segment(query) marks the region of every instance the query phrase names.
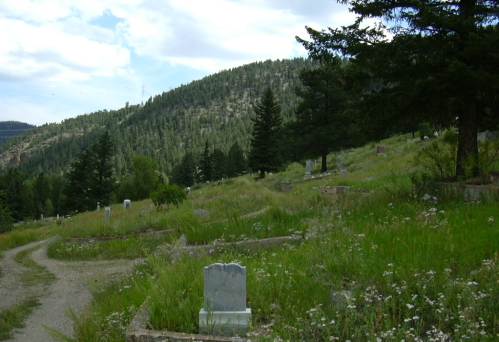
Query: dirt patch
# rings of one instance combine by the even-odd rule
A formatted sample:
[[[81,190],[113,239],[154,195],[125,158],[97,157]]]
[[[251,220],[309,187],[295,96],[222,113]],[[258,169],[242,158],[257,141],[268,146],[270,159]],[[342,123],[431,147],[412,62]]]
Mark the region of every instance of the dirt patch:
[[[22,286],[24,276],[29,270],[28,268],[18,263],[15,259],[17,254],[41,245],[46,243],[46,241],[37,241],[6,251],[3,258],[0,262],[0,267],[2,271],[0,279],[0,310],[6,310],[21,303],[25,299],[32,296],[37,296],[43,293],[44,286],[40,285],[28,286]]]
[[[1,264],[5,274],[0,280],[0,288],[1,308],[7,308],[20,302],[29,296],[37,296],[40,304],[25,322],[25,328],[15,332],[12,341],[23,341],[38,342],[55,341],[49,331],[57,331],[69,337],[73,337],[73,323],[68,314],[71,311],[78,315],[89,305],[92,299],[90,287],[106,283],[115,280],[129,272],[138,264],[143,262],[143,259],[88,262],[67,262],[54,260],[47,257],[47,240],[26,245],[6,252]],[[49,285],[41,288],[21,286],[21,275],[28,270],[15,261],[15,255],[25,250],[32,248],[38,245],[41,246],[30,255],[34,262],[44,267],[55,276],[55,281]]]

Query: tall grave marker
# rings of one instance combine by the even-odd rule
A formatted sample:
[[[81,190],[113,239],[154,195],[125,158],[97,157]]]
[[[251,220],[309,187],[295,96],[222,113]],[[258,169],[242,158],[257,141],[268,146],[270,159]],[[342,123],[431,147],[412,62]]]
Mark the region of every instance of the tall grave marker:
[[[216,335],[231,336],[243,336],[248,332],[251,320],[251,309],[246,307],[246,268],[234,263],[227,264],[215,263],[204,268],[204,306],[199,313],[199,325],[200,333]]]

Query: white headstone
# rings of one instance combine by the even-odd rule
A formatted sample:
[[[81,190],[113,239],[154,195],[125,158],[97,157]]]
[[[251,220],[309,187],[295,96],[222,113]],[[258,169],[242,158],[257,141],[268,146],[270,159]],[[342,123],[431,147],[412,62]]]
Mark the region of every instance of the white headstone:
[[[110,221],[111,217],[111,207],[105,207],[104,209],[105,217],[105,221],[108,222]]]
[[[306,160],[305,172],[305,176],[309,176],[311,175],[313,170],[314,164],[313,160]]]
[[[97,206],[96,210],[99,211],[100,211],[100,202],[97,202]]]
[[[132,208],[131,207],[131,200],[129,199],[125,199],[123,203],[123,207],[126,209]]]
[[[241,336],[246,334],[249,328],[251,320],[251,309],[246,308],[246,268],[234,263],[226,264],[216,263],[204,268],[204,306],[199,313],[199,324],[200,332],[217,335],[232,336]]]

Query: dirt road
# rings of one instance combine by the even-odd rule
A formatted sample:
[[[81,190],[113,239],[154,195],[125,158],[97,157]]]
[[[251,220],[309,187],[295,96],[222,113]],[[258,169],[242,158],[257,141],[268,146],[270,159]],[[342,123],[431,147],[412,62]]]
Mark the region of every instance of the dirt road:
[[[31,295],[39,296],[40,306],[36,307],[25,323],[25,328],[15,332],[12,341],[22,341],[38,342],[56,341],[48,331],[54,329],[67,336],[73,336],[73,325],[68,313],[70,309],[77,314],[81,313],[92,300],[90,288],[117,278],[131,271],[141,260],[121,260],[86,262],[65,262],[47,258],[47,241],[41,241],[17,248],[7,252],[0,263],[2,270],[2,275],[0,279],[0,288],[1,308],[3,309],[21,301]],[[19,280],[21,275],[26,269],[14,261],[15,254],[38,245],[41,247],[32,253],[32,258],[35,262],[44,267],[55,276],[56,280],[44,288],[39,286],[24,288]]]

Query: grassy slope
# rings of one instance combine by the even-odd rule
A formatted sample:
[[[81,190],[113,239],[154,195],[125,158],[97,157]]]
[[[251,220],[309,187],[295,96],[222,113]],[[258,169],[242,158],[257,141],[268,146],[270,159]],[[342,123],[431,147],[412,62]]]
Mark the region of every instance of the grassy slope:
[[[150,241],[135,237],[116,242],[73,243],[68,238],[77,237],[123,235],[148,228],[158,229],[175,228],[177,237],[183,233],[191,244],[204,243],[216,240],[237,240],[242,238],[275,236],[299,232],[321,238],[308,240],[300,246],[249,255],[231,252],[218,256],[195,260],[188,257],[175,265],[161,258],[150,258],[148,265],[126,280],[98,293],[91,312],[77,319],[78,339],[82,341],[121,341],[127,323],[147,295],[151,297],[151,325],[156,328],[189,331],[197,331],[197,314],[202,302],[202,266],[218,261],[239,261],[248,268],[248,301],[253,310],[253,334],[299,340],[388,338],[414,340],[416,336],[439,339],[448,334],[455,339],[482,337],[491,340],[497,335],[498,279],[499,216],[496,203],[425,202],[412,198],[409,174],[413,156],[424,144],[405,135],[383,141],[388,156],[375,156],[375,145],[343,152],[341,158],[349,170],[348,174],[303,182],[303,167],[294,163],[286,171],[257,182],[246,176],[220,185],[210,185],[194,191],[183,205],[167,212],[156,212],[148,201],[135,203],[130,213],[115,205],[111,224],[105,226],[102,213],[86,213],[76,216],[62,225],[35,230],[36,234],[61,234],[64,239],[50,248],[51,255],[58,258],[80,259],[147,256],[157,244],[172,240]],[[341,198],[320,194],[319,188],[335,185],[350,185],[354,191]],[[296,182],[291,193],[276,192],[276,184],[285,181]],[[196,217],[194,209],[207,209],[209,217]],[[254,217],[240,217],[264,209],[268,210]]]

